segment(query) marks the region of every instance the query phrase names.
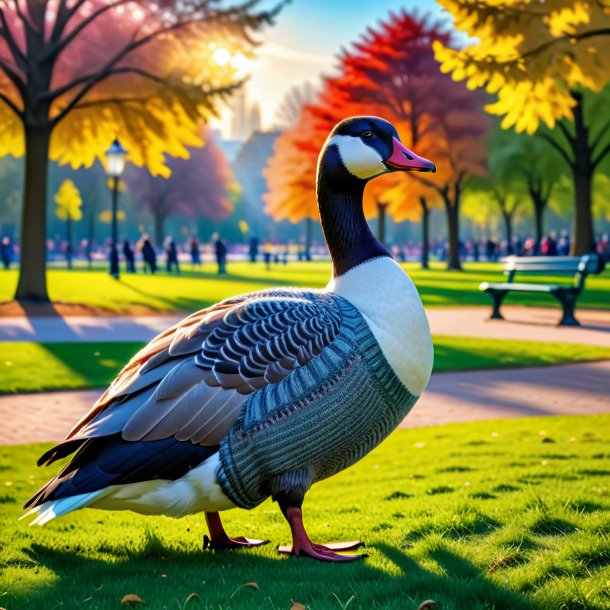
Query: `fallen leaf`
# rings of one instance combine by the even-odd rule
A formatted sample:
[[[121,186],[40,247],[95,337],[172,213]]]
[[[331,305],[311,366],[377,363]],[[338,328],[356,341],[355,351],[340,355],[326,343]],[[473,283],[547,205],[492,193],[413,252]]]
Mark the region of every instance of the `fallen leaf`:
[[[193,592],[187,597],[184,603],[185,606],[188,602],[189,602],[195,599],[199,599],[200,597],[198,594]]]
[[[121,600],[121,605],[134,604],[145,604],[144,600],[137,595],[135,594],[126,594]]]
[[[291,610],[306,610],[306,608],[303,604],[296,602],[293,601],[295,600],[291,600],[293,604],[291,608]]]
[[[259,585],[255,582],[248,582],[239,586],[231,595],[231,599],[241,590],[245,588],[250,588],[255,590],[259,590]]]
[[[437,607],[436,606],[436,602],[435,601],[430,599],[431,600],[426,600],[419,605],[418,610],[432,610]]]

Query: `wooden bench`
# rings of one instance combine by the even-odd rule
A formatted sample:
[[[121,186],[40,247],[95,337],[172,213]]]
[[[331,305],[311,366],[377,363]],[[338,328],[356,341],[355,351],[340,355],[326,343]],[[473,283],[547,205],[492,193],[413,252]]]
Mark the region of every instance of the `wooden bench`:
[[[493,310],[490,319],[503,319],[500,310],[501,303],[508,292],[548,293],[559,300],[563,309],[563,315],[559,325],[576,326],[580,325],[574,314],[576,302],[584,287],[586,277],[591,274],[597,274],[604,270],[604,262],[597,254],[591,254],[580,257],[523,257],[511,256],[504,259],[504,273],[509,276],[507,282],[491,284],[487,282],[482,282],[479,289],[490,294],[493,300]],[[553,284],[519,283],[514,282],[515,274],[524,275],[573,275],[573,284]]]

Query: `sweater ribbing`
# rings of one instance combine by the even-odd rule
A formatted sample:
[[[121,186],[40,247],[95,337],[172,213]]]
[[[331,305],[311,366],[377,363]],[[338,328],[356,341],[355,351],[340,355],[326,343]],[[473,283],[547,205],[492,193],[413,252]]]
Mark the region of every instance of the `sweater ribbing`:
[[[245,402],[239,417],[221,444],[219,453],[220,463],[217,478],[225,494],[237,505],[243,508],[253,508],[271,494],[271,482],[277,475],[306,468],[312,473],[312,483],[332,476],[359,460],[387,437],[408,413],[417,399],[400,381],[385,358],[378,343],[361,314],[344,298],[332,294],[340,309],[342,317],[340,330],[334,341],[305,366],[296,368],[287,377],[256,392]]]

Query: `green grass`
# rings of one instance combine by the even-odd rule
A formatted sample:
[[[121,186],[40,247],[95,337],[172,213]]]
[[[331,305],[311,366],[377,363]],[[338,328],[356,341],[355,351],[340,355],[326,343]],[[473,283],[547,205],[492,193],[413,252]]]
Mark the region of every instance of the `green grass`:
[[[15,343],[0,343],[0,393],[31,392],[68,389],[96,388],[108,385],[118,372],[142,345],[141,343]],[[537,342],[453,337],[435,337],[435,372],[560,364],[564,363],[610,359],[610,348],[594,346]]]
[[[229,511],[224,519],[229,533],[270,539],[273,544],[255,549],[217,553],[202,551],[203,517],[195,516],[180,520],[96,511],[81,511],[38,529],[17,521],[22,503],[51,473],[34,468],[34,462],[47,445],[0,448],[0,604],[8,610],[37,608],[96,609],[118,608],[125,593],[139,594],[149,609],[290,609],[293,601],[315,610],[362,609],[414,610],[426,599],[436,600],[436,610],[602,610],[610,607],[610,415],[481,422],[396,432],[369,456],[347,471],[314,487],[304,503],[305,522],[314,541],[365,539],[369,558],[353,564],[331,565],[277,556],[274,545],[289,542],[288,528],[275,505],[268,501],[253,511]]]
[[[68,270],[51,269],[48,274],[49,293],[54,301],[81,303],[116,313],[145,309],[159,311],[191,311],[211,305],[226,297],[271,286],[299,286],[321,288],[329,281],[330,263],[314,262],[273,266],[271,271],[267,271],[263,264],[234,263],[229,265],[230,276],[218,278],[212,266],[205,266],[202,272],[186,272],[180,277],[159,274],[155,276],[133,275],[122,275],[120,281],[113,280],[103,269],[90,271],[82,269]],[[416,263],[404,265],[418,287],[425,306],[483,305],[489,306],[492,300],[477,288],[482,281],[504,281],[500,264],[467,264],[464,272],[448,272],[438,263],[429,271],[422,271]],[[601,275],[588,278],[585,290],[578,303],[578,307],[586,308],[609,309],[610,270]],[[545,295],[529,294],[510,294],[505,303],[559,307],[553,298]],[[17,270],[0,273],[0,302],[10,300],[13,296],[17,280]],[[535,279],[542,283],[555,280],[545,277]]]

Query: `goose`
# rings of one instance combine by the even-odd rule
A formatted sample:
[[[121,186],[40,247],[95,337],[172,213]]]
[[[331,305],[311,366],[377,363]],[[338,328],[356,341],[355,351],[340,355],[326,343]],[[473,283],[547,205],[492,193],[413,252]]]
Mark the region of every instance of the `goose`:
[[[210,536],[204,536],[204,548],[222,549],[258,546],[268,541],[228,536],[218,513],[233,508],[251,509],[270,496],[277,503],[290,527],[293,544],[277,548],[280,552],[332,562],[352,561],[366,555],[351,552],[364,544],[359,541],[318,545],[310,540],[303,523],[302,502],[310,486],[349,467],[378,445],[405,417],[426,386],[432,369],[433,349],[427,318],[415,285],[368,228],[361,204],[366,182],[390,171],[436,171],[435,165],[404,147],[393,125],[378,117],[361,116],[344,119],[334,127],[320,152],[316,184],[321,223],[332,260],[332,277],[324,290],[282,288],[266,289],[230,298],[191,315],[156,337],[133,357],[87,414],[80,418],[65,440],[45,453],[38,461],[39,466],[75,454],[67,465],[23,506],[37,525],[84,507],[178,517],[204,511]]]

